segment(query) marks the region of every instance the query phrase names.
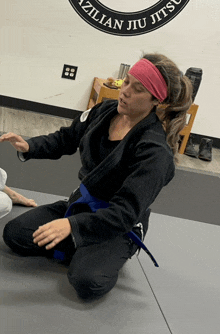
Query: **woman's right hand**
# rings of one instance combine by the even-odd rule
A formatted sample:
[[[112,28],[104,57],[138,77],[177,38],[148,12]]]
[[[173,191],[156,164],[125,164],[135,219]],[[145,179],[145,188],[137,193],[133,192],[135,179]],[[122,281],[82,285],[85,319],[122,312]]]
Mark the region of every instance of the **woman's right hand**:
[[[0,142],[2,142],[6,141],[10,142],[13,147],[18,151],[24,153],[29,152],[29,145],[22,137],[11,132],[6,134],[5,134],[0,137]]]

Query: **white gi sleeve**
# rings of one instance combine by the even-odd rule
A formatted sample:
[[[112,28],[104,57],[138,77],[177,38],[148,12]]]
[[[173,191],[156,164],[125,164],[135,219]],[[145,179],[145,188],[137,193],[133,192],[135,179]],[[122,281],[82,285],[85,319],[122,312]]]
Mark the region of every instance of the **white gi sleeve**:
[[[0,190],[1,192],[4,188],[6,183],[7,178],[7,174],[1,167],[0,169]]]

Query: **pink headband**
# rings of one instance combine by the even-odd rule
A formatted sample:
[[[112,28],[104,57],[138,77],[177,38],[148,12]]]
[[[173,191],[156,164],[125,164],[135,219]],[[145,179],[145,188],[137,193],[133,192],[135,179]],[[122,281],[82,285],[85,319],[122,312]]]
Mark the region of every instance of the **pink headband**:
[[[143,57],[142,59],[137,62],[129,71],[128,73],[135,77],[138,81],[140,81],[147,90],[161,102],[164,101],[167,96],[167,86],[165,81],[162,75],[155,65]]]

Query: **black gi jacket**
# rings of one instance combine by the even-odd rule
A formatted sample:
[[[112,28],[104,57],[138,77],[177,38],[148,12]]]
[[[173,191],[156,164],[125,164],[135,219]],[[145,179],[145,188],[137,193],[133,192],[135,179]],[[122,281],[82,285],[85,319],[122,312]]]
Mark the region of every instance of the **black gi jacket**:
[[[109,129],[110,121],[117,113],[117,101],[110,100],[93,107],[87,119],[82,122],[78,116],[72,123],[70,127],[64,127],[52,134],[32,138],[28,140],[30,151],[24,155],[25,160],[34,159],[58,159],[63,155],[72,155],[79,147],[82,165],[79,173],[79,179],[86,187],[92,196],[110,203],[109,208],[99,209],[96,213],[84,212],[68,217],[71,225],[74,238],[77,247],[84,246],[95,243],[99,243],[130,231],[135,224],[146,221],[146,211],[153,202],[163,187],[169,183],[173,177],[175,170],[173,154],[166,142],[166,135],[157,115],[153,112],[133,127],[110,154],[100,163],[98,159],[99,146],[101,135]]]

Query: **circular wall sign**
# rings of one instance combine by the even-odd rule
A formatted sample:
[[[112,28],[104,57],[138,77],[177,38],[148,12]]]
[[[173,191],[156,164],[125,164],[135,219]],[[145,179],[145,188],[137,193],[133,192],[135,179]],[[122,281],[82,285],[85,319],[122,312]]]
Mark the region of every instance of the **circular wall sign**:
[[[69,0],[72,6],[75,10],[87,23],[100,30],[106,33],[122,36],[132,36],[144,34],[150,32],[159,28],[166,24],[181,12],[190,0],[162,0],[158,1],[150,0],[137,0],[133,1],[123,0],[105,0],[101,1],[97,0]]]

